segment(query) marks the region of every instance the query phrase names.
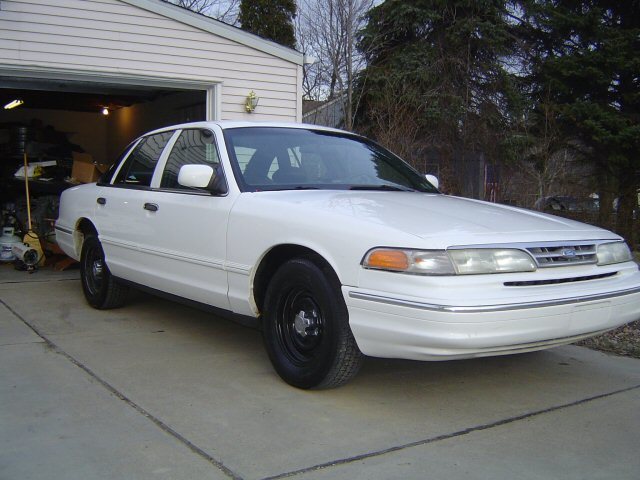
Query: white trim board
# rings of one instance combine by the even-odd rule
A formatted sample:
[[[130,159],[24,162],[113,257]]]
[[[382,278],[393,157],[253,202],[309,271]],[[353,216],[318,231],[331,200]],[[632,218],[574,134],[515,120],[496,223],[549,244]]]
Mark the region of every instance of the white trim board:
[[[141,8],[202,30],[222,37],[299,65],[304,65],[304,55],[296,50],[283,46],[222,22],[201,14],[195,13],[162,0],[119,0],[136,7]]]
[[[173,77],[160,77],[156,75],[143,75],[109,72],[96,70],[92,71],[63,68],[50,68],[16,64],[0,64],[0,77],[24,77],[27,73],[33,79],[78,81],[96,83],[109,83],[113,84],[139,86],[162,87],[185,90],[205,90],[216,84],[223,83],[223,79],[213,79],[205,81],[199,81],[191,79],[184,79]]]
[[[222,116],[222,81],[203,81],[183,80],[175,78],[160,78],[152,76],[114,74],[101,72],[76,71],[64,69],[49,69],[28,67],[8,66],[0,64],[0,88],[2,88],[2,77],[24,77],[27,73],[31,78],[54,81],[68,81],[99,84],[125,85],[155,88],[166,88],[180,90],[198,90],[206,93],[206,121],[220,120]]]

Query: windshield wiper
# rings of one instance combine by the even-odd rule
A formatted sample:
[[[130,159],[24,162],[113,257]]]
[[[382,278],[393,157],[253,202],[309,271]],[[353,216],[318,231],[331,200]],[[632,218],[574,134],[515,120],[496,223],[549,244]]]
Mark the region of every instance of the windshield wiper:
[[[265,190],[263,191],[274,191],[295,190],[316,190],[320,187],[303,185],[298,185],[288,186],[283,185],[279,186],[275,186],[263,189]]]
[[[385,184],[379,185],[351,185],[348,190],[359,190],[380,191],[404,191],[406,192],[411,191],[415,191],[414,189]]]

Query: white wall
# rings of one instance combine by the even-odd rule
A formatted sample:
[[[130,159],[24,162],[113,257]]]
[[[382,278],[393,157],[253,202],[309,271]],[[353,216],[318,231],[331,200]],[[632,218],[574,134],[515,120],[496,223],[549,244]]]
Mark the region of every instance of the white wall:
[[[43,73],[74,73],[93,76],[97,79],[112,78],[129,78],[141,83],[162,80],[222,84],[221,119],[239,119],[296,121],[300,115],[301,89],[301,66],[289,61],[158,14],[117,0],[1,0],[0,19],[0,72],[15,71]],[[251,89],[261,98],[258,109],[251,115],[244,112],[244,100]]]

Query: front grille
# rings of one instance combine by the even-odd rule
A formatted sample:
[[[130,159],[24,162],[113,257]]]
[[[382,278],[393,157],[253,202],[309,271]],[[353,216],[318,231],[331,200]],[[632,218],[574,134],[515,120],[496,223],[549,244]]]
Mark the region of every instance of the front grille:
[[[526,249],[534,258],[539,268],[566,266],[584,264],[593,264],[597,263],[596,248],[596,244],[574,244],[569,242],[565,244],[549,246],[533,246]]]

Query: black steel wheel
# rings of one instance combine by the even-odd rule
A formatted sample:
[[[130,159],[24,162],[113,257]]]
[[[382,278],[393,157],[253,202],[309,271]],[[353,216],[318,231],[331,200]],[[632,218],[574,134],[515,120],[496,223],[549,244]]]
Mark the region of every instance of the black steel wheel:
[[[96,235],[90,234],[85,237],[82,248],[80,265],[81,269],[81,281],[85,297],[88,303],[95,308],[100,309],[105,309],[121,307],[126,299],[128,288],[117,281],[111,274],[106,263],[104,253],[101,245]]]
[[[348,324],[348,314],[335,273],[319,259],[298,258],[289,261],[282,265],[271,280],[266,293],[263,328],[265,346],[275,370],[287,383],[300,388],[331,388],[344,384],[358,372],[362,361],[362,357]]]

